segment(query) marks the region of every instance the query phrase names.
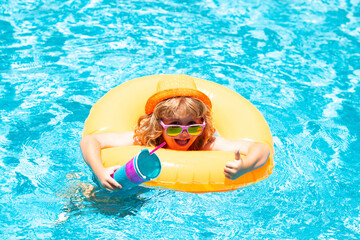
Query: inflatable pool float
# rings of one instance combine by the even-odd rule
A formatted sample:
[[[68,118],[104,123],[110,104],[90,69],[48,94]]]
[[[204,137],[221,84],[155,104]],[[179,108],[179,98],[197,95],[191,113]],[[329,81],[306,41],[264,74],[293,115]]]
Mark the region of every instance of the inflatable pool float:
[[[139,117],[145,113],[144,107],[148,98],[155,93],[158,80],[165,78],[193,78],[198,89],[203,92],[210,98],[212,103],[213,123],[220,136],[233,140],[248,139],[266,144],[270,149],[270,155],[265,165],[234,180],[225,178],[224,169],[226,162],[234,160],[234,152],[210,151],[179,151],[164,149],[160,149],[155,153],[160,157],[162,170],[157,178],[143,185],[150,187],[165,188],[181,191],[198,193],[211,192],[231,191],[262,180],[268,177],[272,172],[273,167],[274,147],[271,133],[267,123],[257,108],[244,98],[232,90],[213,82],[184,75],[153,75],[130,80],[116,87],[103,96],[92,108],[84,126],[83,136],[96,133],[111,132],[122,132],[133,131]],[[142,146],[128,146],[103,149],[101,155],[102,162],[105,167],[124,164],[145,148]]]

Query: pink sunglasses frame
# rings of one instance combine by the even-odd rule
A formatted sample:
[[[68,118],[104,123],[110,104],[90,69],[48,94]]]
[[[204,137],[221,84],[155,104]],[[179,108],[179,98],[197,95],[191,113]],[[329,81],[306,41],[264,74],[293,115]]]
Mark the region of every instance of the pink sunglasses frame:
[[[205,120],[204,120],[202,124],[198,124],[184,125],[171,124],[169,125],[164,124],[162,120],[160,120],[161,127],[162,126],[165,130],[166,134],[170,137],[176,137],[182,134],[185,129],[189,135],[192,136],[200,136],[203,132],[206,125]],[[171,127],[175,127],[173,126],[177,127],[181,127],[182,129],[182,130],[178,135],[174,136],[169,136],[167,133],[167,128]],[[202,130],[200,134],[198,135],[191,135],[188,131],[189,128],[193,126],[201,126],[202,128]]]

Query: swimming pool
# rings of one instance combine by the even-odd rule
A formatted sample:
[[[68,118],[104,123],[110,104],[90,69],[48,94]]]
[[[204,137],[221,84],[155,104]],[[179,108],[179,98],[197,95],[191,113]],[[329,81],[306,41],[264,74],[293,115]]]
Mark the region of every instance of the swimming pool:
[[[5,0],[0,5],[0,228],[1,238],[20,239],[108,239],[113,237],[127,239],[227,239],[231,238],[342,239],[358,239],[360,235],[360,182],[359,178],[360,88],[360,8],[358,0],[342,1],[253,1],[203,0],[186,4],[182,1],[141,1],[77,0],[61,1]],[[240,190],[224,193],[191,194],[164,190],[136,190],[131,194],[110,194],[95,188],[88,168],[82,160],[79,143],[84,122],[92,105],[109,90],[123,82],[141,76],[167,73],[181,73],[217,82],[238,92],[258,107],[268,122],[273,134],[276,152],[274,173],[266,180]]]

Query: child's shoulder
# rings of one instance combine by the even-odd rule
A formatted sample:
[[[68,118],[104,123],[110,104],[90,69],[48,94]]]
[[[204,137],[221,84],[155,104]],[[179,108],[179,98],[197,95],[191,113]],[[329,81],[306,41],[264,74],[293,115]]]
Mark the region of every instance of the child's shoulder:
[[[220,136],[216,135],[214,135],[204,146],[201,150],[210,151],[210,150],[214,150],[214,146],[216,142],[219,139],[217,138],[221,138]]]

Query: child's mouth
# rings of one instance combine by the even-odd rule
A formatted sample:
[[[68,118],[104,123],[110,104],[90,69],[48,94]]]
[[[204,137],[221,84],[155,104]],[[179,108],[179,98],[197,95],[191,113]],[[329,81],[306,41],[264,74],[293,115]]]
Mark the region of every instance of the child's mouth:
[[[184,146],[191,140],[189,139],[175,139],[175,141],[178,145],[183,146]]]

